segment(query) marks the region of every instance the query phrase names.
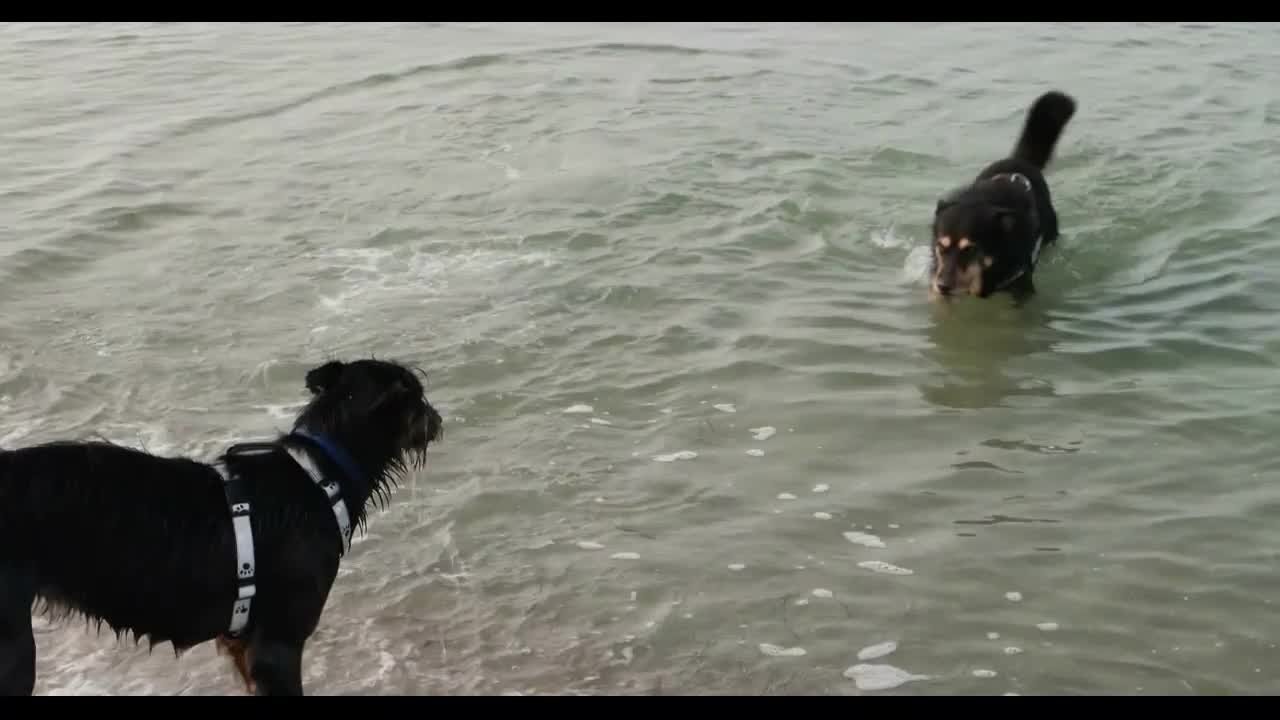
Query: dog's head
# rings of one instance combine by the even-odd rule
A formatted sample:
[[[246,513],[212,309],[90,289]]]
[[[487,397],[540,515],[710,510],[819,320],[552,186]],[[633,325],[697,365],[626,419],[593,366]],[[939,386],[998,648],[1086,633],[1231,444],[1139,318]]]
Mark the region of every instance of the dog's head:
[[[296,426],[324,433],[366,449],[376,448],[400,456],[417,466],[423,465],[429,444],[440,438],[443,424],[441,416],[426,398],[424,387],[414,370],[395,362],[369,359],[350,362],[332,361],[310,370],[305,377],[306,387],[314,396],[298,417]]]
[[[960,295],[985,298],[1007,285],[1028,269],[1022,239],[1027,233],[1025,214],[1012,207],[981,202],[958,202],[945,199],[938,202],[932,233],[930,293],[934,299],[945,299]]]

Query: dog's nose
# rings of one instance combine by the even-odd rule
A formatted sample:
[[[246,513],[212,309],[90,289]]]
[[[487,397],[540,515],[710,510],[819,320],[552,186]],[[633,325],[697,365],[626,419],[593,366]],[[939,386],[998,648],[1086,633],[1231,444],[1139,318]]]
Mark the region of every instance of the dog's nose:
[[[948,282],[940,280],[936,280],[934,283],[935,292],[941,295],[949,295],[953,289],[953,286]]]

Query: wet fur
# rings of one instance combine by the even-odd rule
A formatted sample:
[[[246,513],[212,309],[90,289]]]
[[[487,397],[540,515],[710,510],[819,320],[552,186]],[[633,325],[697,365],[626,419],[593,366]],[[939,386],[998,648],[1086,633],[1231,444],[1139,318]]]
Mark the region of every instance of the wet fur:
[[[1074,98],[1054,90],[1039,96],[1032,104],[1011,155],[984,167],[973,182],[938,201],[933,221],[930,272],[930,295],[937,298],[963,293],[984,298],[1004,289],[1023,299],[1034,292],[1033,275],[1036,258],[1032,256],[1036,235],[1042,238],[1041,250],[1055,242],[1059,235],[1059,222],[1045,174],[1063,131],[1077,110]],[[1029,180],[1031,192],[1006,178],[1016,172]],[[963,240],[971,249],[960,249]]]
[[[57,617],[81,616],[90,624],[151,644],[170,642],[176,654],[215,638],[220,652],[229,653],[248,690],[262,695],[301,694],[301,658],[304,645],[317,626],[344,551],[326,495],[282,448],[259,455],[223,455],[227,468],[242,475],[252,503],[257,587],[248,627],[240,640],[224,638],[236,594],[235,543],[221,477],[211,464],[184,457],[162,457],[104,442],[62,441],[0,452],[0,695],[31,694],[35,680],[35,649],[30,620],[34,605]],[[442,422],[413,370],[387,361],[363,360],[350,363],[329,362],[308,372],[305,383],[314,396],[295,421],[294,428],[323,433],[348,452],[367,474],[368,484],[353,482],[323,453],[306,446],[322,473],[337,476],[354,527],[363,527],[369,502],[385,498],[400,474],[424,464],[427,447],[441,436]],[[283,433],[276,443],[305,445],[305,439]]]

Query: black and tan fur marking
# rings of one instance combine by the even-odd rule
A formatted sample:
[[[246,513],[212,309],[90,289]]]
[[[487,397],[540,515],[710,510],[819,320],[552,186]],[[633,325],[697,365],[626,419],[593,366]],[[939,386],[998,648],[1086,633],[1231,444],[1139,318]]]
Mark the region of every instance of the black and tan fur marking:
[[[1044,174],[1065,127],[1076,111],[1075,99],[1057,90],[1042,94],[1030,107],[1022,132],[1010,156],[984,167],[972,183],[938,201],[933,221],[930,275],[930,296],[938,300],[966,294],[983,299],[1003,290],[1022,298],[1034,293],[1032,275],[1041,249],[1055,242],[1059,234],[1058,219]]]

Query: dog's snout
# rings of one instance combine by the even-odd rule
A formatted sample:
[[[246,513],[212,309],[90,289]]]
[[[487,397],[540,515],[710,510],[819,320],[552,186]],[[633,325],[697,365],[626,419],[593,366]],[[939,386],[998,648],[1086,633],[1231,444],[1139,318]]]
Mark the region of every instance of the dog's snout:
[[[954,288],[950,281],[940,279],[936,279],[933,285],[935,291],[940,295],[950,295]]]

